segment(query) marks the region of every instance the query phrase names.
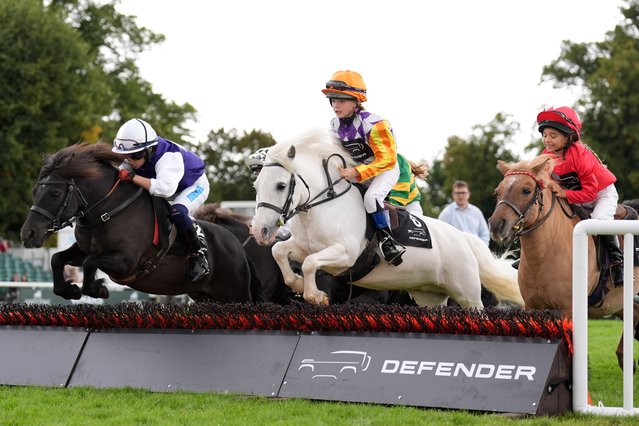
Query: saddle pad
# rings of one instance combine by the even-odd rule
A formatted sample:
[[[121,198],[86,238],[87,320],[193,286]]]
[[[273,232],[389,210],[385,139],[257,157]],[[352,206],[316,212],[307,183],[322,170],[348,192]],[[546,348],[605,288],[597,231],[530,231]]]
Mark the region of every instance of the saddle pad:
[[[430,234],[425,222],[416,216],[412,215],[407,211],[402,209],[397,209],[398,226],[392,229],[394,239],[398,242],[406,246],[426,248],[432,248],[432,242]]]

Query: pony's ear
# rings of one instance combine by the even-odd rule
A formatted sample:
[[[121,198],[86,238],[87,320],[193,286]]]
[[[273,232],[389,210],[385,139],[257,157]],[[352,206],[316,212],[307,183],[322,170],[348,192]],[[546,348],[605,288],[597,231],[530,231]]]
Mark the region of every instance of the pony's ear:
[[[533,167],[532,170],[535,175],[538,176],[542,177],[542,173],[547,176],[549,176],[551,171],[552,171],[552,163],[548,163],[550,160],[550,158],[546,158],[543,162]]]
[[[509,168],[507,163],[502,160],[498,160],[497,164],[497,168],[499,169],[501,173],[505,175]]]
[[[293,145],[292,144],[288,151],[287,156],[287,157],[292,159],[295,158],[296,152],[295,146]]]

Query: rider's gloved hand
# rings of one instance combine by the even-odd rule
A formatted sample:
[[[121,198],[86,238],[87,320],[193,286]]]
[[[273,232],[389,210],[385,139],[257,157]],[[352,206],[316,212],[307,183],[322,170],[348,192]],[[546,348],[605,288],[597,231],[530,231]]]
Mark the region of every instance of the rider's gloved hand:
[[[132,167],[131,166],[128,162],[123,162],[119,167],[119,179],[122,181],[132,181],[133,178],[136,174]]]

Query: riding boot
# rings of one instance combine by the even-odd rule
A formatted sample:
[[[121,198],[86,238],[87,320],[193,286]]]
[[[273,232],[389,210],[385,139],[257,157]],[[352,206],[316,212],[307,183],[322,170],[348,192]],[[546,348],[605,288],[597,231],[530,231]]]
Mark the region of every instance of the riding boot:
[[[601,235],[600,240],[607,249],[610,257],[610,268],[613,284],[618,287],[623,285],[623,254],[618,244],[617,236],[613,235]]]
[[[392,265],[397,266],[402,263],[402,256],[406,250],[404,246],[395,241],[390,230],[390,225],[389,214],[387,210],[382,210],[371,214],[371,216],[377,229],[377,234],[381,250],[386,261]]]
[[[192,225],[184,230],[184,234],[189,252],[187,258],[188,276],[190,282],[196,282],[209,274],[209,266],[207,254],[208,254],[206,239],[202,230],[196,222],[193,222]]]

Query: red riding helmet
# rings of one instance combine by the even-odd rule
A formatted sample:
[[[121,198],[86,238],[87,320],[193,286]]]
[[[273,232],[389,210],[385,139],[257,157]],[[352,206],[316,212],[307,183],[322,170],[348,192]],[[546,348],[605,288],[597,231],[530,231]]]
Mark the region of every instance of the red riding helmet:
[[[563,106],[558,108],[550,108],[539,113],[537,117],[537,121],[539,128],[539,132],[542,133],[544,129],[548,127],[553,128],[567,135],[576,133],[578,139],[579,139],[582,126],[578,114],[570,107]]]

